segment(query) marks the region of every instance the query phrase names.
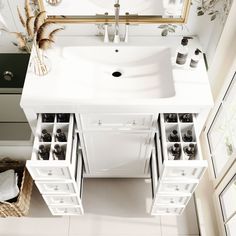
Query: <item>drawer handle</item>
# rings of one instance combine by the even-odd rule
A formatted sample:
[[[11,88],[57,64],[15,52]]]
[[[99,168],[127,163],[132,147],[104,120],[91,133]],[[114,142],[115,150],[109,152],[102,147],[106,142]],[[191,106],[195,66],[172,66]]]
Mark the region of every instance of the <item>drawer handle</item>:
[[[182,170],[181,175],[184,176],[186,175],[184,170]]]
[[[136,121],[134,120],[133,119],[132,125],[136,125]]]
[[[176,186],[175,190],[178,191],[180,190],[178,186]]]
[[[169,208],[168,210],[167,208],[166,213],[170,213]]]
[[[172,200],[171,198],[170,203],[173,204],[174,202],[173,198]]]
[[[66,210],[64,210],[64,213],[68,213],[68,211]]]
[[[52,175],[52,170],[49,170],[48,172],[48,176],[52,176],[53,174]]]
[[[63,203],[64,203],[64,200],[62,199],[58,202]]]
[[[57,191],[59,190],[57,185],[56,187],[55,185],[54,190]]]
[[[99,120],[98,123],[99,126],[103,125],[102,124],[101,120]]]

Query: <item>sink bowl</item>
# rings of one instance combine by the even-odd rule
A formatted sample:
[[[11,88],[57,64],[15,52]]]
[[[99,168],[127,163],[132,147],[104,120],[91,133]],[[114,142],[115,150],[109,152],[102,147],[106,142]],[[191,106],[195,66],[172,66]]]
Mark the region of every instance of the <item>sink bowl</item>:
[[[87,91],[94,98],[137,99],[166,98],[174,96],[175,92],[172,70],[170,49],[165,47],[115,46],[89,46],[84,47],[64,47],[62,54],[65,60],[64,61],[71,70],[70,73],[76,75],[73,82],[80,85],[80,90]]]

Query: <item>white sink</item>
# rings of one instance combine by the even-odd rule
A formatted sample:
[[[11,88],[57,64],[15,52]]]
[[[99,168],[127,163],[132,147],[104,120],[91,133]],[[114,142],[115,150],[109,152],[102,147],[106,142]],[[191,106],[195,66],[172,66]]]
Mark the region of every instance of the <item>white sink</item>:
[[[76,75],[75,76],[76,83],[80,85],[80,90],[87,91],[94,98],[137,99],[162,98],[174,97],[175,93],[172,71],[171,58],[170,49],[165,47],[121,46],[96,46],[84,47],[64,47],[62,54],[68,67],[71,68],[70,74]]]

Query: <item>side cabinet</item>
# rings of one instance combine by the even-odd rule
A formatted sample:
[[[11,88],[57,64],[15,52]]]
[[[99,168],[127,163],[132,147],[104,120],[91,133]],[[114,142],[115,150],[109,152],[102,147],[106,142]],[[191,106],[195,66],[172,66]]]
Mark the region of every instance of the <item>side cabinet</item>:
[[[159,122],[160,128],[153,142],[153,147],[151,163],[153,190],[153,203],[151,211],[151,215],[177,215],[181,214],[191,197],[205,171],[207,167],[207,161],[203,160],[199,141],[197,136],[195,136],[195,115],[191,114],[192,118],[188,123],[181,122],[179,118],[183,114],[175,114],[177,118],[176,122],[172,122],[170,123],[165,120],[165,114],[161,114]],[[179,138],[178,142],[181,150],[178,158],[174,159],[169,154],[170,147],[177,142],[170,142],[168,138],[171,130],[177,130]],[[195,153],[194,157],[190,159],[185,153],[185,147],[190,144],[194,144],[195,149]],[[190,129],[192,132],[192,142],[186,142],[183,137],[185,132]]]
[[[39,114],[31,160],[27,161],[27,167],[38,188],[50,210],[53,215],[82,215],[83,213],[82,198],[81,200],[82,192],[83,162],[79,138],[75,132],[74,123],[74,116],[71,114],[66,114],[67,120],[63,120],[62,122],[58,121],[58,114],[51,114],[54,118],[48,122],[44,121],[41,114]],[[59,145],[62,149],[64,153],[64,157],[58,160],[54,154],[54,149],[55,145]],[[56,132],[59,128],[66,136],[66,140],[63,142],[59,142],[56,138]],[[51,141],[47,142],[43,142],[41,136],[45,128],[51,137]],[[43,160],[39,154],[39,148],[40,144],[44,146],[48,153]]]

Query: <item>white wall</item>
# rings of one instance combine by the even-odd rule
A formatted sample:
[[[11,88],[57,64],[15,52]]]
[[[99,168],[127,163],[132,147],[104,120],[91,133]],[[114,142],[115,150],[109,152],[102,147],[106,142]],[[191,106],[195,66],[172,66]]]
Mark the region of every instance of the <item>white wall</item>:
[[[219,23],[216,19],[214,22],[210,22],[209,16],[197,16],[197,5],[194,0],[194,3],[191,7],[188,21],[187,25],[179,26],[178,27],[175,34],[169,34],[172,35],[197,35],[199,38],[205,52],[207,53],[209,60],[212,60],[221,30]],[[5,4],[4,10],[0,10],[0,14],[3,14],[8,23],[9,30],[14,31],[23,31],[23,29],[19,22],[16,9],[17,3],[24,14],[24,0],[2,0]],[[66,25],[66,30],[61,34],[66,35],[99,35],[99,30],[97,26],[90,24],[78,25],[72,24],[74,25]],[[132,25],[130,28],[130,35],[160,35],[161,31],[158,27],[158,25]],[[14,37],[8,37],[10,36],[5,34],[0,37],[0,52],[11,52],[13,51],[18,52],[17,48],[13,45],[11,41],[15,41]],[[121,33],[124,34],[124,28],[125,27],[121,26]],[[110,32],[114,31],[111,27]]]

